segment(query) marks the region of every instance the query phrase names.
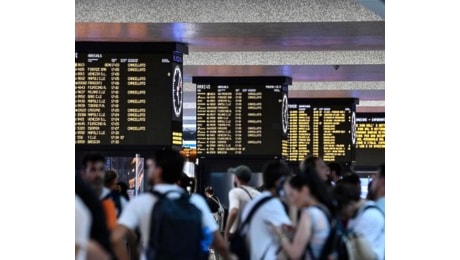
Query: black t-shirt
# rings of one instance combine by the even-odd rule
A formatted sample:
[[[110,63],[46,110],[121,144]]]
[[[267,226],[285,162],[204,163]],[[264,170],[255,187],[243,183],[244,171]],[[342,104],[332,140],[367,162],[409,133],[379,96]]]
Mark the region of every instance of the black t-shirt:
[[[94,240],[100,244],[105,250],[111,254],[113,259],[115,259],[115,255],[112,249],[110,239],[110,233],[107,227],[107,225],[104,212],[100,201],[94,192],[81,178],[78,173],[75,176],[75,194],[78,195],[85,205],[89,210],[91,214],[92,221],[90,231],[90,238]]]
[[[208,206],[210,209],[211,213],[217,213],[219,208],[219,205],[217,201],[218,201],[217,197],[214,196],[211,198],[206,197],[206,201],[208,205]]]

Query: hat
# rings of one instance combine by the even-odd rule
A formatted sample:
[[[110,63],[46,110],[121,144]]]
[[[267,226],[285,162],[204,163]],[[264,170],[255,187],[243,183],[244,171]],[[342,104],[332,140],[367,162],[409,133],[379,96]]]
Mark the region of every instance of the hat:
[[[246,182],[246,183],[250,181],[251,177],[251,172],[252,172],[250,168],[244,165],[241,165],[235,168],[230,168],[228,169],[228,173],[234,174],[236,176],[242,181]]]

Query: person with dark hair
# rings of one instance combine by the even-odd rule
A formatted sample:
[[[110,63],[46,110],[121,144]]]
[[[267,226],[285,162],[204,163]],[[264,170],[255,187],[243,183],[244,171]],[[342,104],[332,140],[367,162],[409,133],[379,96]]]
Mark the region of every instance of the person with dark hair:
[[[117,218],[118,218],[126,205],[128,201],[121,194],[118,190],[117,187],[118,175],[116,171],[112,169],[111,170],[107,170],[105,173],[104,184],[105,187],[103,188],[101,197],[104,199],[110,199],[114,202],[117,212]]]
[[[110,241],[110,233],[108,229],[105,216],[104,211],[100,202],[93,189],[87,184],[82,179],[79,174],[75,174],[75,196],[80,200],[81,200],[90,213],[91,219],[90,232],[89,236],[91,241],[93,241],[93,250],[101,252],[97,255],[103,254],[108,255],[115,259],[115,256],[112,245]],[[91,251],[88,247],[88,255]],[[101,248],[98,250],[99,246]]]
[[[83,168],[81,175],[86,182],[91,185],[94,191],[101,202],[103,207],[108,227],[110,231],[114,229],[116,225],[117,221],[117,212],[116,203],[110,196],[110,190],[104,186],[105,174],[105,158],[102,154],[96,153],[89,153],[84,156],[82,163]]]
[[[284,182],[291,172],[289,168],[284,164],[278,161],[274,161],[266,164],[263,169],[263,173],[264,191],[258,196],[249,202],[243,210],[241,216],[243,222],[247,219],[251,211],[255,208],[258,203],[263,203],[256,211],[248,221],[247,236],[251,255],[250,259],[256,259],[265,260],[276,259],[277,251],[280,246],[276,238],[271,235],[271,226],[282,228],[287,225],[290,226],[291,222],[287,213],[280,199]]]
[[[338,181],[338,183],[342,182],[343,183],[348,183],[354,186],[357,190],[361,197],[361,181],[358,175],[353,173],[350,173],[345,175],[344,174],[343,178]]]
[[[239,215],[248,202],[261,193],[252,187],[248,186],[248,184],[251,178],[252,172],[250,168],[244,165],[241,165],[235,168],[229,168],[228,173],[234,175],[234,188],[230,190],[228,194],[229,198],[229,211],[225,229],[224,233],[226,240],[234,233],[239,225],[240,221]]]
[[[377,174],[373,175],[371,190],[375,197],[376,201],[376,205],[385,213],[385,164],[381,164],[379,168]]]
[[[122,196],[127,200],[125,201],[129,201],[129,196],[127,192],[128,188],[128,185],[126,183],[122,182],[117,182],[116,185],[116,189],[121,195]]]
[[[366,200],[373,201],[375,201],[375,195],[373,193],[372,189],[372,185],[373,181],[371,181],[373,180],[369,181],[367,189],[368,189],[367,196],[366,195]]]
[[[152,220],[155,215],[156,205],[161,198],[149,192],[141,194],[130,201],[120,217],[118,225],[112,235],[112,240],[116,242],[124,241],[129,230],[133,231],[138,227],[140,231],[143,251],[141,255],[142,260],[147,258],[147,251],[150,247],[151,229],[150,225]],[[181,177],[184,161],[179,152],[172,150],[161,150],[156,153],[152,159],[152,164],[149,165],[148,172],[149,181],[154,184],[153,189],[157,193],[162,194],[172,201],[178,199],[185,191],[180,187],[177,184]],[[225,259],[230,259],[229,250],[224,240],[218,231],[218,228],[204,199],[200,195],[192,194],[189,198],[189,202],[200,211],[202,230],[211,233],[213,246]],[[127,259],[126,248],[117,247],[117,255],[123,260]],[[171,238],[171,234],[165,233],[161,233],[159,239],[166,238]],[[203,247],[198,244],[191,247]],[[186,236],[189,234],[181,234],[181,236]],[[181,237],[176,237],[178,242]]]
[[[303,168],[301,173],[289,179],[284,185],[285,192],[291,204],[301,210],[301,213],[292,242],[278,229],[274,230],[279,240],[283,250],[290,259],[316,259],[320,256],[322,248],[326,241],[330,231],[330,227],[329,218],[333,217],[335,213],[333,202],[327,187],[324,181],[315,170],[317,168],[309,166]]]
[[[336,184],[342,177],[342,167],[339,163],[335,162],[331,162],[326,165],[329,167],[330,171],[330,175],[333,183]]]
[[[191,187],[190,182],[190,178],[183,172],[182,171],[181,176],[177,184],[179,184],[177,185],[183,189],[188,193],[190,193]]]
[[[319,176],[323,181],[329,187],[333,186],[331,182],[330,175],[330,170],[326,163],[319,157],[311,155],[309,155],[301,162],[300,166],[300,170],[303,171],[308,168],[313,167]]]
[[[363,235],[365,239],[369,242],[376,256],[376,259],[380,260],[384,259],[385,243],[385,225],[384,213],[380,211],[373,201],[367,201],[360,198],[360,194],[355,185],[350,183],[340,181],[334,188],[333,191],[337,204],[338,211],[343,220],[347,222],[347,229]]]

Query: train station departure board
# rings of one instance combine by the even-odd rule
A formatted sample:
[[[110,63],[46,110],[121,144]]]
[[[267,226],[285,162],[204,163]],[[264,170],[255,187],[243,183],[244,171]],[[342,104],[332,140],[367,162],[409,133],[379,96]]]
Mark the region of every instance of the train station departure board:
[[[183,54],[188,52],[187,46],[177,43],[150,43],[76,42],[75,61],[75,145],[80,146],[96,146],[100,145],[121,146],[137,146],[148,145],[181,146],[182,142],[183,76],[182,62]]]
[[[356,113],[356,164],[359,166],[377,166],[385,161],[385,113]]]
[[[354,159],[354,151],[356,138],[354,129],[355,121],[355,107],[358,99],[291,99],[289,101],[289,123],[290,127],[289,134],[289,161],[300,161],[304,159],[307,154],[310,154],[321,157],[326,161],[333,161],[345,163],[351,163]]]
[[[196,84],[196,97],[197,151],[198,155],[210,157],[217,156],[275,156],[279,157],[287,156],[288,148],[287,136],[288,128],[288,86],[292,82],[291,78],[283,77],[194,77],[192,82]]]

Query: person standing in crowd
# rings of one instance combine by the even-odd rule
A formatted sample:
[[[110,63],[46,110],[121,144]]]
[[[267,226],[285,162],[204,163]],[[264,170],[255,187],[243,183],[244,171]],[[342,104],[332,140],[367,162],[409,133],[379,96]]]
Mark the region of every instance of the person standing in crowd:
[[[205,188],[205,193],[206,201],[210,210],[213,215],[214,219],[215,219],[219,226],[219,231],[222,232],[223,230],[222,226],[223,224],[223,217],[224,211],[223,213],[223,208],[218,197],[214,195],[214,190],[212,186],[209,186]]]
[[[151,225],[153,214],[153,210],[159,198],[151,193],[143,193],[130,201],[120,217],[119,222],[112,235],[112,240],[114,244],[119,245],[123,241],[129,230],[140,229],[142,245],[143,251],[141,255],[142,260],[146,259],[146,253],[149,248]],[[177,185],[182,172],[184,161],[179,152],[171,150],[163,150],[156,153],[148,170],[149,182],[154,183],[153,190],[166,196],[170,199],[175,199],[174,195],[178,196],[185,191]],[[202,229],[211,232],[212,236],[213,246],[225,259],[230,259],[230,254],[227,246],[224,240],[218,231],[218,228],[204,199],[198,195],[192,194],[189,201],[201,212],[201,221]],[[120,260],[126,260],[127,256],[126,249],[121,246],[117,246],[116,251]],[[159,240],[170,238],[173,234],[161,233]],[[184,233],[175,238],[178,242],[180,237],[189,235]],[[195,247],[201,245],[191,245]]]
[[[347,222],[347,229],[360,234],[369,242],[376,256],[376,259],[380,260],[384,259],[385,243],[385,220],[383,212],[379,209],[373,201],[367,201],[360,198],[360,194],[355,185],[341,181],[336,185],[333,191],[337,204],[338,211],[343,219]]]
[[[379,168],[377,173],[373,177],[371,188],[371,190],[375,197],[376,202],[375,200],[377,206],[385,213],[385,164],[381,164]]]
[[[76,173],[75,178],[75,195],[84,205],[89,210],[91,222],[90,226],[89,243],[87,246],[87,255],[96,255],[101,256],[100,259],[105,259],[105,257],[109,257],[112,259],[116,259],[110,239],[110,234],[106,220],[104,211],[101,203],[94,191],[88,184],[84,182],[80,175]],[[77,222],[86,220],[76,220],[76,225],[80,226]],[[76,212],[76,215],[81,213]],[[77,212],[79,209],[76,209]]]
[[[274,232],[277,236],[283,250],[290,259],[316,259],[320,256],[322,248],[328,237],[330,230],[330,224],[329,219],[333,217],[335,213],[332,198],[324,181],[316,171],[316,167],[311,166],[302,169],[301,173],[289,179],[284,186],[287,196],[290,202],[301,211],[300,219],[295,230],[296,230],[292,242],[284,235],[279,228],[274,227]]]
[[[240,165],[239,167],[227,169],[229,173],[234,175],[234,188],[229,191],[229,213],[224,233],[225,233],[225,239],[228,240],[230,236],[234,233],[239,225],[240,221],[240,215],[243,209],[249,201],[261,193],[248,185],[251,179],[252,172],[250,168],[244,165]]]
[[[332,187],[333,186],[330,179],[330,170],[326,163],[320,158],[316,156],[309,155],[301,162],[300,166],[300,170],[303,171],[308,168],[313,167],[319,176],[328,187]]]
[[[332,162],[327,164],[328,168],[329,166],[330,171],[330,175],[332,180],[332,184],[335,185],[342,177],[342,168],[340,164],[336,162]]]
[[[276,259],[277,252],[280,246],[277,239],[271,235],[271,225],[281,228],[286,225],[290,226],[291,222],[287,213],[282,203],[278,198],[282,189],[284,180],[290,175],[290,169],[285,165],[278,161],[268,163],[264,166],[263,173],[264,191],[248,203],[242,212],[241,220],[244,221],[247,219],[249,214],[259,202],[268,197],[273,198],[263,203],[248,221],[248,237],[251,259],[267,260]]]
[[[103,155],[95,153],[91,153],[84,156],[82,165],[83,167],[82,176],[86,182],[91,185],[94,191],[101,202],[103,207],[106,219],[107,224],[110,231],[114,229],[116,225],[117,221],[117,212],[116,208],[115,203],[112,199],[107,196],[110,192],[107,188],[104,187],[105,171],[105,158]]]
[[[108,199],[109,198],[114,202],[117,212],[117,217],[119,217],[122,211],[126,205],[127,201],[121,194],[117,189],[118,173],[117,175],[116,171],[111,169],[106,171],[104,181],[104,188],[103,188],[101,197],[104,199]]]
[[[127,200],[125,201],[129,201],[130,200],[127,190],[128,192],[128,185],[125,183],[120,181],[118,182],[117,182],[115,190],[116,189],[121,195],[122,196]]]

